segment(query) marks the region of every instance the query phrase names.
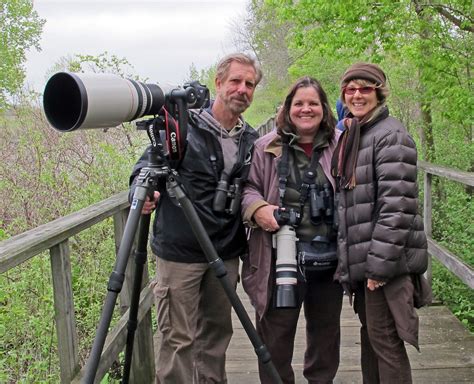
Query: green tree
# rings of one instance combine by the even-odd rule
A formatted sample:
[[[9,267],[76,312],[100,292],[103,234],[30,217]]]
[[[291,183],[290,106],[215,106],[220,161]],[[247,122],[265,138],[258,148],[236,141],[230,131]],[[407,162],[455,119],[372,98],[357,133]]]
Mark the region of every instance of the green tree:
[[[59,71],[66,71],[82,73],[86,72],[99,73],[112,73],[125,78],[131,78],[136,80],[140,80],[136,74],[133,65],[124,57],[121,58],[105,51],[97,55],[81,54],[75,54],[71,56],[63,56],[48,70],[48,74],[51,75]],[[146,79],[142,79],[141,81],[146,81]]]
[[[403,0],[395,2],[390,0],[371,2],[364,0],[354,0],[349,5],[346,1],[308,0],[293,1],[283,0],[267,0],[266,4],[273,7],[281,19],[293,24],[289,41],[292,49],[301,53],[303,62],[320,61],[323,56],[329,63],[339,58],[347,61],[366,60],[382,63],[389,73],[401,66],[414,70],[402,82],[413,90],[413,100],[419,105],[421,145],[424,158],[433,161],[438,160],[434,129],[449,123],[451,129],[463,135],[467,143],[472,137],[472,124],[469,120],[474,102],[472,87],[472,61],[473,31],[472,2],[464,0],[451,0],[440,4],[434,1]],[[297,60],[295,67],[301,65]]]
[[[33,8],[33,1],[27,0],[0,0],[0,66],[0,108],[5,106],[8,94],[12,94],[19,90],[23,84],[25,76],[25,72],[24,63],[26,59],[26,52],[32,47],[40,51],[39,42],[44,22]]]
[[[251,0],[247,6],[247,14],[243,17],[239,16],[232,24],[233,42],[237,50],[250,53],[255,56],[262,66],[263,78],[256,91],[253,102],[245,114],[247,121],[256,127],[274,115],[284,96],[287,91],[290,80],[288,69],[294,60],[290,53],[286,39],[291,23],[277,19],[275,10],[266,4],[264,0]]]
[[[264,68],[265,74],[263,80],[264,84],[274,81],[288,83],[288,69],[293,61],[287,43],[287,36],[292,23],[288,21],[279,20],[276,16],[276,11],[262,0],[252,0],[247,6],[247,15],[243,20],[240,18],[234,21],[232,27],[234,38],[234,44],[239,50],[252,52],[257,58]]]
[[[200,80],[200,76],[199,72],[194,63],[191,63],[190,67],[189,68],[189,72],[185,81],[191,81]]]

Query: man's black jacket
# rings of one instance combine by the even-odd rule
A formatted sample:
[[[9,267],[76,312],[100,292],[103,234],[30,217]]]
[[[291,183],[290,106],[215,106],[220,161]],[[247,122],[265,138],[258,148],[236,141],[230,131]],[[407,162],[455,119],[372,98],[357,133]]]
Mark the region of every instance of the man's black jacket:
[[[224,165],[223,155],[217,131],[211,127],[196,113],[190,113],[187,134],[187,142],[184,156],[177,170],[186,194],[192,202],[220,258],[224,260],[238,257],[247,252],[247,245],[245,233],[239,209],[235,217],[225,213],[214,212],[212,207],[217,185]],[[152,234],[151,243],[152,250],[158,257],[172,261],[190,263],[207,261],[189,223],[182,210],[170,196],[163,181],[159,189],[161,194],[156,211]],[[245,176],[248,170],[252,146],[259,134],[251,127],[244,122],[244,130],[240,138],[238,159],[229,177],[230,182],[235,177]],[[132,192],[136,177],[139,173],[141,168],[146,166],[148,162],[146,150],[133,169],[131,177],[131,187]],[[216,165],[217,173],[209,158],[213,155],[217,157]]]

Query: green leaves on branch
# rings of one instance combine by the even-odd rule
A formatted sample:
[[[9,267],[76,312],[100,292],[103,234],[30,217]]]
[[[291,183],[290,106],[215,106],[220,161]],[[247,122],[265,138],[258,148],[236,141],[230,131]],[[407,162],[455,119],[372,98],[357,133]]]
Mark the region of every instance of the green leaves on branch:
[[[33,8],[33,1],[25,0],[0,0],[0,98],[0,109],[5,106],[8,94],[14,93],[20,89],[23,84],[25,76],[24,62],[26,61],[26,53],[31,47],[40,50],[39,42],[43,26],[45,21],[39,18],[38,14]]]
[[[328,62],[339,60],[351,63],[360,60],[381,63],[391,80],[395,79],[391,74],[401,66],[413,69],[408,79],[401,79],[414,93],[414,98],[419,104],[419,111],[425,113],[422,128],[426,137],[431,137],[436,124],[449,124],[451,128],[465,132],[466,143],[472,139],[472,123],[467,122],[473,111],[474,99],[472,85],[472,56],[474,21],[472,14],[472,2],[464,0],[450,0],[445,2],[412,0],[368,2],[364,0],[343,1],[311,0],[290,1],[286,0],[268,0],[264,3],[273,8],[278,17],[292,25],[287,38],[294,55],[300,57],[293,65],[297,73],[302,63],[321,62],[321,58]],[[435,153],[434,143],[424,141],[425,153]]]

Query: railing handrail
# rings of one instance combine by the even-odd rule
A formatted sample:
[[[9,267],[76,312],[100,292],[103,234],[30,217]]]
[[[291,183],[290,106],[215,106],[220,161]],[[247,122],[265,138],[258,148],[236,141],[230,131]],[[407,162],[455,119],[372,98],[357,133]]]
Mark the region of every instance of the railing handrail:
[[[474,173],[470,172],[462,171],[447,167],[446,166],[436,165],[425,161],[419,160],[417,163],[418,167],[431,174],[438,176],[470,186],[474,186]]]
[[[128,194],[125,190],[95,204],[22,233],[0,242],[0,274],[24,262],[42,252],[45,251],[97,223],[128,207],[129,203],[127,199]]]

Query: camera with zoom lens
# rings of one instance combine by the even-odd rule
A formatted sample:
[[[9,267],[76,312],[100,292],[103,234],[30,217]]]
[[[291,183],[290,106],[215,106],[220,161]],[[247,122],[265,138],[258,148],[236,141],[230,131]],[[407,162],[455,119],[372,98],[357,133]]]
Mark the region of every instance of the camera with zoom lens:
[[[236,215],[240,208],[240,202],[242,190],[242,186],[243,182],[242,178],[234,178],[233,182],[230,186],[229,183],[224,176],[218,183],[214,197],[213,202],[213,210],[216,212],[226,213],[230,215]]]
[[[141,82],[129,79],[125,79],[113,74],[57,72],[48,80],[43,95],[43,106],[46,117],[51,126],[60,132],[70,132],[79,129],[89,129],[114,127],[126,122],[135,120],[147,115],[155,115],[153,129],[157,131],[164,130],[166,135],[169,159],[179,160],[184,152],[184,143],[186,138],[187,120],[187,109],[205,107],[209,102],[209,89],[195,81],[167,91],[155,84],[145,84]],[[155,131],[150,134],[150,125],[147,121],[145,124],[137,124],[138,129],[147,129],[154,147],[158,135]]]

